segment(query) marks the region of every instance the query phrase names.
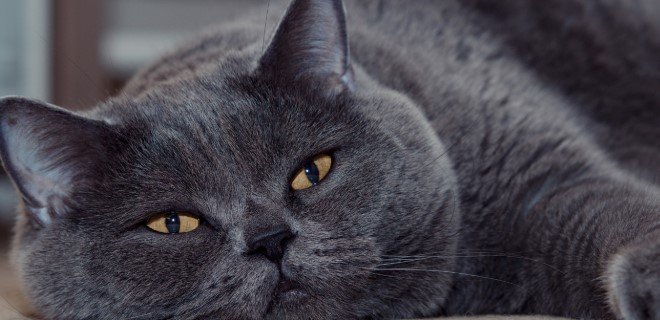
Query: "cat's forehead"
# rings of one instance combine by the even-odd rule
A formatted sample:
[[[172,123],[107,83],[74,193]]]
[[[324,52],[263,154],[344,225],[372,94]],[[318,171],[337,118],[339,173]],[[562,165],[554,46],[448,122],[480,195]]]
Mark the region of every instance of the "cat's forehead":
[[[198,167],[202,161],[207,168],[221,166],[220,171],[229,168],[245,170],[255,170],[265,166],[282,167],[283,163],[299,161],[315,154],[347,144],[359,137],[358,131],[364,130],[365,124],[361,116],[354,111],[352,99],[328,99],[279,91],[263,86],[237,85],[232,88],[213,86],[204,87],[198,84],[190,87],[179,86],[177,93],[170,90],[157,91],[122,107],[124,113],[117,113],[123,130],[128,133],[133,149],[145,150],[140,154],[148,154],[154,157],[181,157],[180,161],[172,162],[189,167]]]

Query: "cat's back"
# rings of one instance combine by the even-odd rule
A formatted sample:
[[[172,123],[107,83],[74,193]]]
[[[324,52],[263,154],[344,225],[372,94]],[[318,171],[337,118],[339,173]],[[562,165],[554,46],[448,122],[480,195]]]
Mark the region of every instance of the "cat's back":
[[[660,4],[646,0],[622,1],[618,0],[580,1],[566,0],[528,1],[467,0],[463,1],[414,1],[410,2],[382,1],[350,2],[347,9],[354,11],[353,49],[359,63],[381,82],[413,97],[431,118],[452,118],[451,122],[471,126],[468,121],[478,122],[507,113],[521,113],[514,105],[529,105],[536,125],[540,122],[578,127],[616,161],[642,178],[660,184],[660,96],[657,89],[660,85],[660,62],[657,58],[660,46],[660,24],[653,17],[660,9]],[[497,104],[493,108],[464,106],[453,108],[455,92],[478,104],[487,105],[504,97],[509,103]]]

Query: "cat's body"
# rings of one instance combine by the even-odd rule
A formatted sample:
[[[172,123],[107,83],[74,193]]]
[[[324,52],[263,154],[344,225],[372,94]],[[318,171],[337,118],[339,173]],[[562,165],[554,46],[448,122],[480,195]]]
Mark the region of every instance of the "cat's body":
[[[637,27],[615,3],[459,1],[366,1],[346,3],[353,75],[340,50],[318,59],[325,51],[308,50],[297,41],[315,39],[326,49],[341,45],[341,29],[326,1],[298,1],[297,15],[280,29],[305,34],[295,41],[282,32],[262,50],[263,25],[259,19],[219,29],[167,57],[135,77],[122,94],[86,115],[106,124],[85,131],[108,138],[102,147],[90,141],[90,148],[111,156],[80,162],[93,163],[104,170],[86,168],[85,189],[76,193],[74,205],[54,206],[56,215],[73,216],[54,230],[58,220],[41,233],[24,217],[17,238],[17,258],[32,297],[45,314],[60,318],[114,316],[173,317],[415,317],[437,315],[500,313],[548,314],[588,318],[612,318],[616,314],[631,319],[660,319],[660,237],[656,229],[660,220],[660,130],[659,61],[652,60],[655,43],[638,43],[628,38]],[[201,238],[185,238],[182,243],[123,227],[129,216],[173,208],[164,198],[200,212],[212,222]],[[298,235],[288,252],[291,266],[273,279],[271,262],[250,260],[239,255],[256,224],[288,224]],[[291,164],[323,151],[334,151],[338,165],[331,177],[301,198],[281,193]],[[272,305],[270,293],[283,274],[295,276],[313,296],[300,305]],[[154,244],[160,240],[168,246],[203,246],[204,250],[169,251]],[[608,30],[601,24],[614,12],[621,12],[620,24]],[[105,234],[113,221],[118,221],[120,233]],[[270,17],[281,16],[283,7],[273,4]],[[12,99],[5,107],[33,102]],[[70,248],[70,258],[53,249]],[[123,221],[112,212],[130,212]],[[164,261],[167,269],[150,273]],[[647,25],[649,39],[658,31]]]
[[[622,207],[646,206],[651,220],[657,219],[658,191],[655,186],[632,178],[630,172],[657,184],[660,173],[660,124],[659,61],[654,59],[658,29],[631,12],[631,6],[614,3],[578,3],[566,1],[516,3],[512,2],[466,1],[462,3],[417,1],[413,2],[364,1],[347,5],[353,61],[380,84],[406,94],[422,109],[443,141],[450,146],[448,152],[456,170],[463,200],[464,234],[459,246],[459,254],[468,256],[457,271],[504,280],[513,284],[461,277],[446,308],[448,312],[461,314],[535,312],[599,318],[604,307],[588,297],[594,294],[605,295],[603,280],[598,280],[611,254],[620,244],[631,240],[644,227],[636,225],[627,230],[617,230],[619,224],[593,229],[594,217],[601,213],[592,206]],[[263,34],[258,24],[249,36],[222,47],[207,38],[200,41],[215,50],[226,51],[257,42]],[[593,234],[615,232],[628,234],[629,239],[616,239],[613,244],[598,243]],[[165,63],[156,66],[171,72],[171,64]],[[132,86],[139,87],[145,82],[138,76]],[[620,220],[626,219],[629,209],[622,209]],[[602,252],[595,253],[584,246],[601,248]],[[163,71],[157,70],[142,76],[148,78]],[[580,299],[560,292],[580,293]],[[178,54],[167,60],[182,61]]]

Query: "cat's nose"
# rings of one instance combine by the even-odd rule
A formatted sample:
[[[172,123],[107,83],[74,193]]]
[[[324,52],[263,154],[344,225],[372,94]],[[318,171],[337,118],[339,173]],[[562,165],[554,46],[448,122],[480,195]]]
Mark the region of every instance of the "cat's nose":
[[[277,227],[258,234],[248,239],[247,244],[249,253],[256,254],[262,254],[267,257],[271,261],[277,263],[281,260],[285,252],[287,246],[291,239],[295,237],[295,235],[288,226],[283,227]]]

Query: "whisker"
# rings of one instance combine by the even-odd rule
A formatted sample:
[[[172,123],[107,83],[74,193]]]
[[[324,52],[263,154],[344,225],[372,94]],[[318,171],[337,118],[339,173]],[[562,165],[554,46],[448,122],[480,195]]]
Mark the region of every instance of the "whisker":
[[[430,269],[403,268],[386,268],[382,269],[374,268],[369,270],[378,271],[398,271],[421,272],[445,273],[447,273],[482,279],[486,280],[490,280],[502,283],[513,285],[518,287],[522,287],[521,285],[507,281],[495,278],[466,273],[446,270]]]
[[[268,0],[266,14],[264,24],[263,34],[262,47],[262,54],[265,49],[266,32],[267,26],[268,17],[270,4],[270,0]]]
[[[463,258],[473,258],[492,257],[496,257],[518,259],[524,260],[540,264],[552,269],[557,272],[564,274],[566,274],[556,267],[539,260],[523,256],[512,255],[502,254],[477,254],[473,255],[431,255],[403,256],[382,256],[385,258],[383,260],[385,263],[379,265],[387,265],[428,260],[433,259]]]

